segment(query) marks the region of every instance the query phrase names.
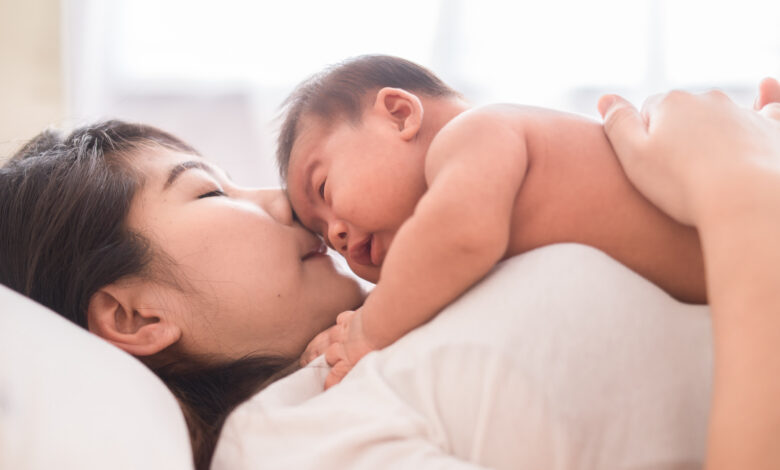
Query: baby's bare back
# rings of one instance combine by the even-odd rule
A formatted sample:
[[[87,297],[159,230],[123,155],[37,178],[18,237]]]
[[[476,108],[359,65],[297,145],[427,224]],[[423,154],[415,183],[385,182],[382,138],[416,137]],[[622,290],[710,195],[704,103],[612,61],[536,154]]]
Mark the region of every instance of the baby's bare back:
[[[703,258],[696,230],[678,223],[664,214],[637,192],[626,177],[599,123],[581,116],[522,106],[502,106],[496,109],[525,133],[528,163],[526,176],[516,198],[507,257],[545,245],[562,242],[577,242],[598,248],[653,282],[681,301],[699,303],[706,302]]]

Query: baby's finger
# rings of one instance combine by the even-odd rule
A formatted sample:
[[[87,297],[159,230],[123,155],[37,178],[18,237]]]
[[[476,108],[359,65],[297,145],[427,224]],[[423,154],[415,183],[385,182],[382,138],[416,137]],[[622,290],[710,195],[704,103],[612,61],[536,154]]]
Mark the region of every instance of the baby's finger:
[[[319,354],[317,349],[308,346],[306,350],[302,353],[299,359],[299,363],[301,367],[305,367],[309,363],[315,359]]]
[[[335,385],[341,382],[341,381],[347,374],[351,369],[347,363],[342,361],[335,364],[331,369],[325,381],[324,387],[326,390]]]
[[[330,333],[330,328],[320,333],[311,340],[302,354],[299,361],[301,366],[305,366],[306,365],[317,357],[322,354],[331,342],[330,339],[331,333]]]
[[[355,314],[357,312],[353,311],[344,311],[337,316],[337,325],[345,326]]]
[[[319,354],[317,350],[311,350],[307,348],[301,356],[299,360],[300,367],[304,367],[314,360]]]
[[[332,343],[325,351],[325,359],[328,365],[333,366],[339,362],[347,360],[343,344],[341,343]]]

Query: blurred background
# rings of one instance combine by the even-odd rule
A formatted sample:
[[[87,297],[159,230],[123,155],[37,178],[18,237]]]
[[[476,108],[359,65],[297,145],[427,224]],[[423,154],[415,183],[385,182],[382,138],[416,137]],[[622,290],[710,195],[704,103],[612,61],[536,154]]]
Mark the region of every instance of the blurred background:
[[[646,95],[674,88],[696,91],[720,87],[742,104],[751,105],[758,80],[767,75],[780,76],[780,0],[534,0],[396,0],[389,2],[346,0],[317,1],[183,0],[0,0],[0,158],[7,156],[47,125],[65,129],[95,120],[114,117],[154,124],[183,138],[228,171],[238,183],[268,186],[279,184],[273,158],[279,105],[295,84],[329,64],[358,54],[381,53],[402,56],[431,68],[475,104],[503,101],[551,107],[597,117],[595,102],[602,92],[620,92],[638,105]]]

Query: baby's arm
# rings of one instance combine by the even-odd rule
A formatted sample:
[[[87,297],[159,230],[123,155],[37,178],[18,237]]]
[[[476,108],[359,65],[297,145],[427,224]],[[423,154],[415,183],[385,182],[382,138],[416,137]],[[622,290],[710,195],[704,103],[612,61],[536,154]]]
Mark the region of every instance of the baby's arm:
[[[344,331],[336,337],[340,343],[332,346],[326,356],[331,365],[339,363],[338,372],[344,372],[369,351],[387,346],[409,331],[431,319],[436,313],[483,277],[505,254],[509,241],[511,221],[515,198],[523,180],[527,164],[524,135],[514,127],[498,106],[466,112],[447,124],[433,140],[426,157],[426,178],[429,188],[417,205],[414,213],[399,229],[385,260],[380,280],[358,312],[347,312],[339,321]]]
[[[412,217],[407,220],[399,230],[383,266],[380,280],[362,308],[364,333],[376,347],[384,347],[430,319],[440,310],[484,276],[505,254],[509,240],[512,213],[516,196],[525,175],[527,162],[524,137],[496,106],[467,112],[456,118],[441,130],[430,146],[426,159],[426,178],[429,188],[418,204]]]

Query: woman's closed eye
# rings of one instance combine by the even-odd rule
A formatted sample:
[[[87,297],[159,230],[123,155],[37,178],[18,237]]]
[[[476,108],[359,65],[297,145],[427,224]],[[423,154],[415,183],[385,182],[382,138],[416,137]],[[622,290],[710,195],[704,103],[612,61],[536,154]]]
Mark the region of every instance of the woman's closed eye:
[[[216,189],[200,195],[199,194],[198,199],[213,197],[227,196],[225,192],[219,189]]]

